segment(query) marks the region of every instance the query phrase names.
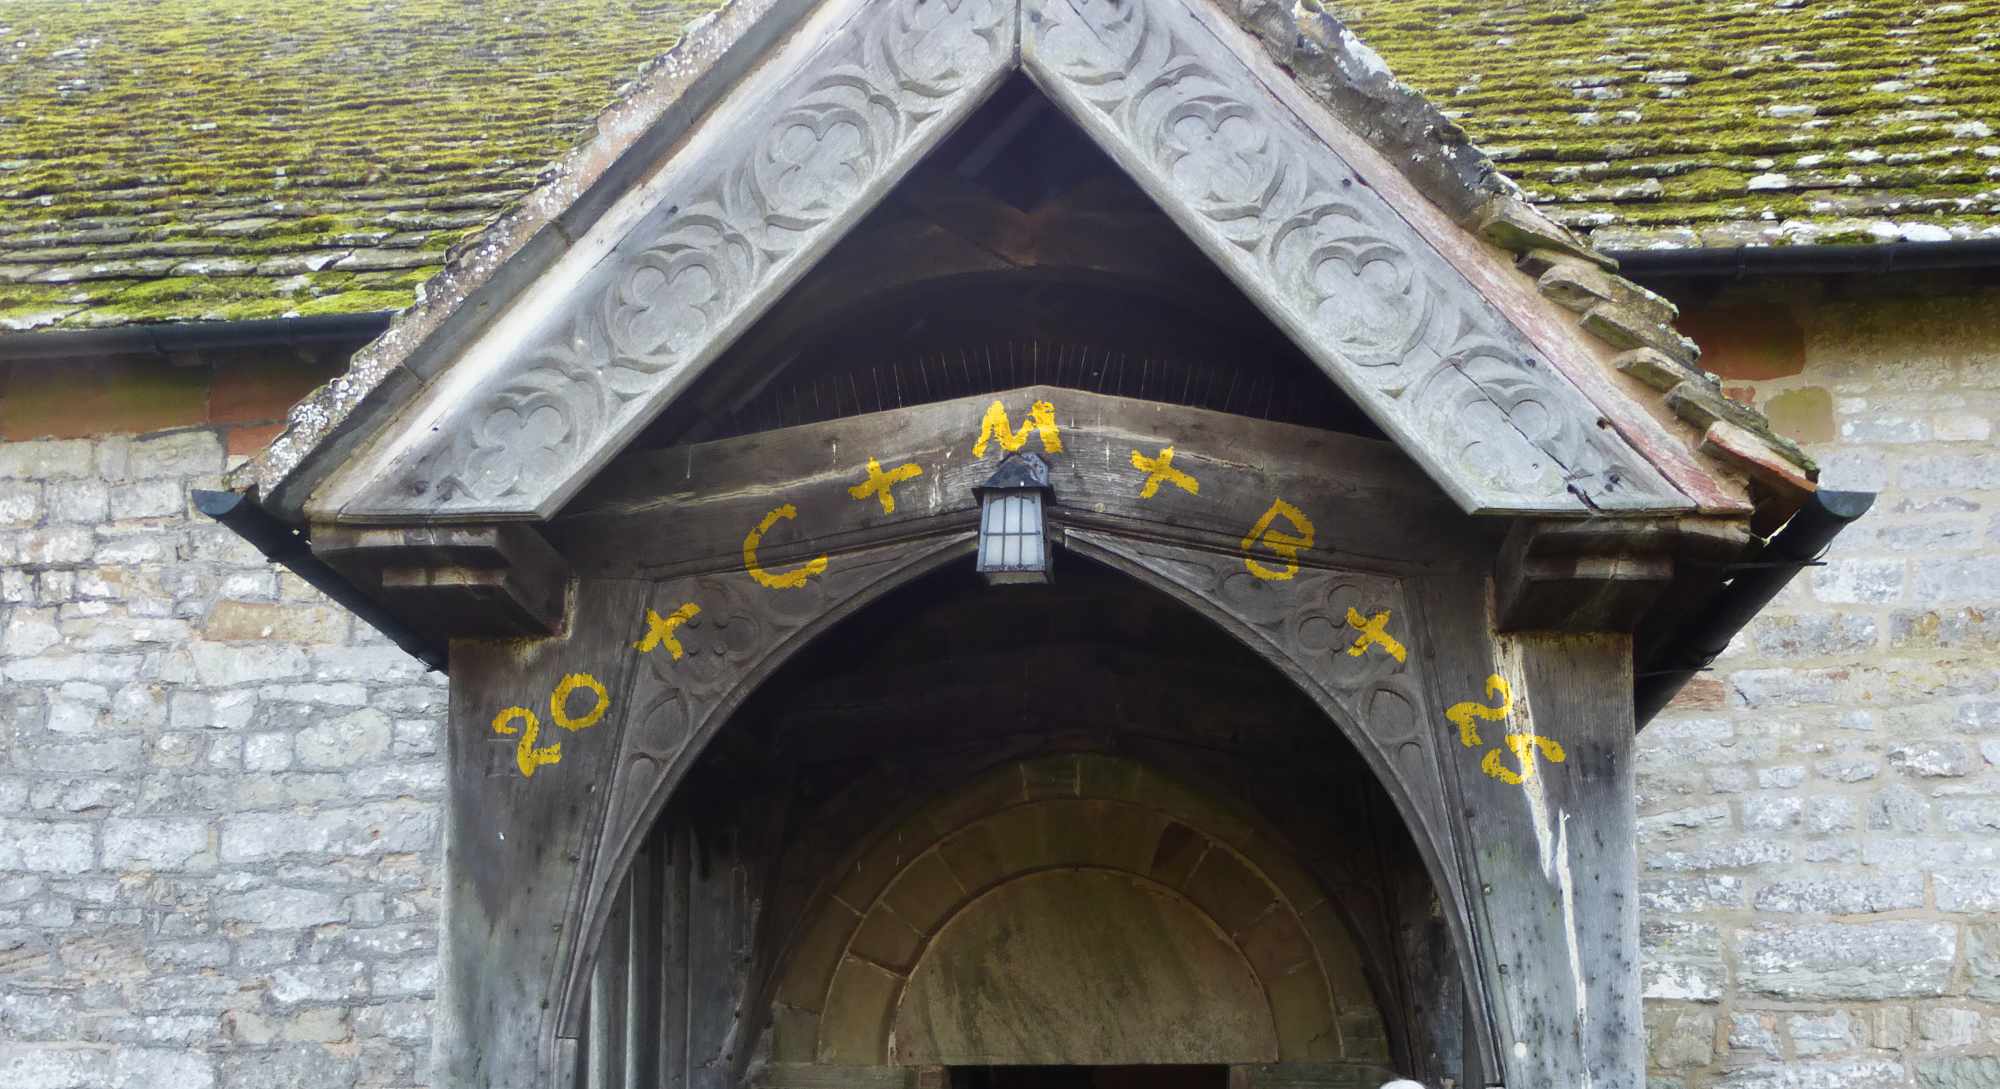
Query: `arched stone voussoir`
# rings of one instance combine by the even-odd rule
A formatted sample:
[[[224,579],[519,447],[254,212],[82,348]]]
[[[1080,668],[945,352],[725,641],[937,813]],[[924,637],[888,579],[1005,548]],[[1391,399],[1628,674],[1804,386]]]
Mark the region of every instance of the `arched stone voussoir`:
[[[774,1054],[786,1061],[865,1065],[964,1061],[977,1050],[991,1061],[1058,1063],[1318,1061],[1379,1058],[1383,1023],[1365,981],[1353,969],[1361,955],[1320,890],[1284,848],[1232,805],[1131,760],[1098,754],[1063,754],[1008,762],[924,803],[876,838],[849,875],[821,900],[784,956],[774,990]],[[1115,992],[1163,1024],[1122,1021],[1112,1029],[1077,1036],[1071,1029],[1104,1018],[1089,1005]],[[1073,935],[1039,934],[1041,922],[1089,916],[1114,928],[1072,949]],[[1205,1010],[1207,1032],[1170,1032],[1172,1020]],[[1059,998],[1078,1007],[1049,1023],[1036,1021]],[[893,858],[897,865],[857,884],[854,876]],[[1059,969],[1062,987],[1042,986]]]

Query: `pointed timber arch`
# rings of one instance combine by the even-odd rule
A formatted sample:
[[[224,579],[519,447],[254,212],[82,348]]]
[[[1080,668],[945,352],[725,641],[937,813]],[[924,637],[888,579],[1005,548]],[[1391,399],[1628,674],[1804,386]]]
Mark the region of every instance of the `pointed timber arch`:
[[[561,896],[572,919],[550,950],[552,1010],[540,1022],[540,1068],[559,1071],[573,1064],[565,1052],[582,1036],[594,958],[641,846],[703,753],[755,691],[793,656],[870,603],[972,551],[972,536],[947,516],[934,516],[928,536],[840,557],[841,561],[792,592],[770,593],[749,588],[741,574],[691,575],[650,584],[643,599],[622,602],[627,615],[669,614],[683,601],[701,602],[701,611],[677,630],[681,656],[649,655],[611,683],[610,737],[597,738],[584,775],[605,788],[582,827],[574,886]],[[1456,792],[1451,751],[1431,724],[1440,716],[1419,665],[1427,657],[1422,608],[1402,579],[1376,572],[1303,568],[1280,595],[1246,574],[1237,554],[1071,526],[1064,531],[1065,545],[1182,604],[1241,643],[1297,686],[1346,740],[1387,795],[1439,900],[1458,976],[1476,1008],[1484,1008],[1485,979],[1476,961],[1473,912],[1456,859],[1460,852],[1449,800]],[[1355,609],[1411,617],[1406,658],[1345,655],[1346,615]],[[525,897],[505,907],[546,911]],[[525,688],[545,684],[531,671],[521,679]],[[1467,1047],[1481,1046],[1486,1031],[1477,1028]],[[616,646],[636,643],[644,631],[632,631]],[[465,1042],[485,1041],[476,1031]]]
[[[423,386],[313,492],[304,509],[316,523],[548,519],[1018,66],[1102,146],[1307,354],[1469,513],[1671,513],[1695,506],[1654,464],[1687,467],[1675,437],[1601,378],[1602,351],[1519,282],[1522,277],[1413,189],[1374,149],[1296,87],[1234,22],[1203,0],[825,0],[804,17],[663,159],[474,333],[421,343],[401,371]]]

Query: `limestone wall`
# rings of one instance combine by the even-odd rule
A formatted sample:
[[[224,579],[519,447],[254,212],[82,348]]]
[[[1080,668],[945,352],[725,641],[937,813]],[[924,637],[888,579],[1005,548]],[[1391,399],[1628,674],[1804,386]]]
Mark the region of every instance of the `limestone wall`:
[[[190,486],[217,486],[225,459],[225,429],[205,426],[144,436],[0,443],[0,960],[0,1085],[13,1089],[277,1089],[425,1085],[435,978],[443,683],[217,525],[187,514]]]
[[[2000,291],[1975,292],[1950,283],[1905,282],[1907,297],[1882,299],[1880,281],[1846,299],[1833,289],[1740,292],[1688,307],[1688,325],[1736,396],[1752,399],[1823,462],[1826,485],[1881,491],[1875,510],[1840,539],[1824,566],[1802,576],[1642,738],[1639,780],[1646,989],[1656,1086],[1824,1089],[1912,1085],[1935,1089],[2000,1087],[2000,756],[2000,446]]]
[[[0,442],[0,1084],[10,1089],[423,1086],[435,971],[442,682],[219,529],[188,515],[187,488],[216,482],[252,411],[211,390],[182,407],[181,425],[142,435]],[[2000,291],[1893,301],[1727,296],[1690,314],[1718,366],[1826,462],[1828,482],[1884,490],[1881,503],[1642,738],[1641,800],[1647,989],[1657,1085],[1672,1088],[2000,1087],[2000,621]],[[25,412],[19,384],[0,404],[0,434],[18,438],[53,417]]]

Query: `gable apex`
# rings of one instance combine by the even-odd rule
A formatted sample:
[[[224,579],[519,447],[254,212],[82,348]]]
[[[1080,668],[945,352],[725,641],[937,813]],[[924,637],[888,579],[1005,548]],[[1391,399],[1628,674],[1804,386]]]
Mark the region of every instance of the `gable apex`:
[[[481,314],[429,316],[433,335],[392,327],[373,384],[346,391],[346,414],[313,407],[234,482],[318,521],[546,519],[685,388],[1017,67],[1107,152],[1280,327],[1468,512],[1572,514],[1742,510],[1741,487],[1692,455],[1669,417],[1636,403],[1607,365],[1615,350],[1589,336],[1459,220],[1484,218],[1489,238],[1514,230],[1545,255],[1591,255],[1507,196],[1508,188],[1429,107],[1378,112],[1366,139],[1284,73],[1235,19],[1204,0],[828,0],[801,14],[775,4],[734,30],[751,38],[765,22],[789,20],[700,119],[654,161],[626,166],[627,188],[597,199],[603,211],[571,237],[558,210],[547,221],[562,251],[484,302]],[[1342,94],[1414,99],[1342,28],[1329,61],[1355,69]],[[495,265],[521,263],[540,236]],[[1383,144],[1412,160],[1406,169],[1383,157]]]

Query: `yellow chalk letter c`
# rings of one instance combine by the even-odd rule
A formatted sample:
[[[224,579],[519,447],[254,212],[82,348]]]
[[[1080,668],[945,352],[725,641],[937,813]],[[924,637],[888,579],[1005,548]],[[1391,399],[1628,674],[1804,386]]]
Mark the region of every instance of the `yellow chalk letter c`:
[[[759,584],[772,589],[787,589],[804,587],[810,577],[824,573],[829,565],[829,558],[823,554],[790,571],[779,573],[766,572],[758,563],[757,552],[764,534],[768,532],[781,520],[790,520],[797,517],[795,505],[787,503],[769,512],[758,525],[746,536],[743,546],[743,558],[746,570]]]

